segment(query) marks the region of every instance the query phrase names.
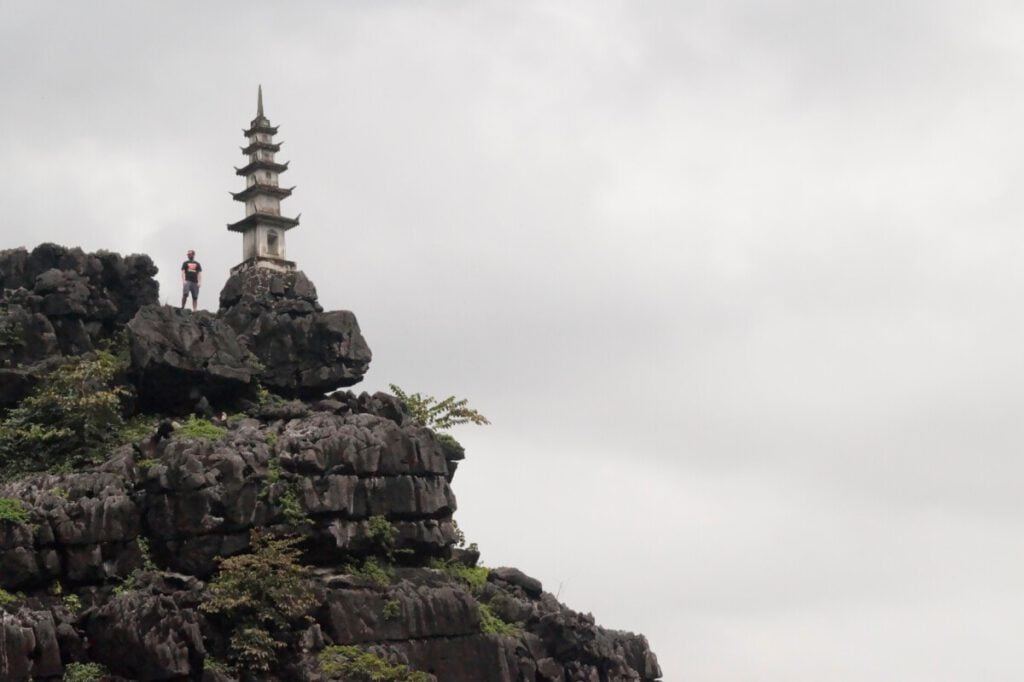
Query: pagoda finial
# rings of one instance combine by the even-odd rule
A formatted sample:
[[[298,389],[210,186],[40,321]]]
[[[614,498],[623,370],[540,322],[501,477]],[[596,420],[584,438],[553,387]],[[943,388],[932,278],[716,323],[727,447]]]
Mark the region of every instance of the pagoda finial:
[[[262,92],[262,88],[261,83],[258,87],[258,97],[257,118],[261,118],[264,117],[263,103]]]

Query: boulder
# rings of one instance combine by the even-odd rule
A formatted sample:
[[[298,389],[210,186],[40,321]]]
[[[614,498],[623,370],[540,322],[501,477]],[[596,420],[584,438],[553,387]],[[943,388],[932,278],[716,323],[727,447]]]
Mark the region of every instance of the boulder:
[[[543,592],[542,583],[538,580],[527,575],[520,570],[513,567],[498,567],[500,568],[491,569],[488,576],[489,580],[500,580],[510,584],[521,588],[528,595],[535,598],[539,598]]]
[[[252,392],[251,384],[255,371],[248,354],[231,328],[211,314],[203,312],[194,313],[165,306],[143,306],[126,327],[131,359],[131,375],[138,390],[140,407],[147,410],[180,413],[191,412],[204,397],[215,406],[230,403]]]
[[[313,399],[340,387],[349,386],[361,381],[371,359],[371,352],[361,333],[355,315],[348,311],[324,312],[318,303],[315,287],[302,272],[283,273],[259,268],[251,268],[232,274],[221,293],[219,316],[241,337],[244,344],[262,365],[258,372],[258,380],[271,390],[286,396]]]

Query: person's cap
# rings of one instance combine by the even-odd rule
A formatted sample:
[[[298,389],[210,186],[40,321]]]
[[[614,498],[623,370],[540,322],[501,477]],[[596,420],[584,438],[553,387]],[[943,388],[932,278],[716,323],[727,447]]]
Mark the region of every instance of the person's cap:
[[[187,252],[188,255],[194,255],[195,253],[195,251],[191,249],[190,248]]]

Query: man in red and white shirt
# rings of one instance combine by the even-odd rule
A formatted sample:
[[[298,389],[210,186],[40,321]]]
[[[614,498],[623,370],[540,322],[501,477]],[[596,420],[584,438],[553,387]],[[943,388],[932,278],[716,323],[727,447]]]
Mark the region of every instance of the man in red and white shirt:
[[[191,249],[187,251],[187,260],[183,263],[181,268],[183,288],[181,309],[185,308],[186,302],[189,295],[192,297],[192,310],[196,311],[199,291],[202,281],[202,267],[200,263],[194,259],[195,251]]]

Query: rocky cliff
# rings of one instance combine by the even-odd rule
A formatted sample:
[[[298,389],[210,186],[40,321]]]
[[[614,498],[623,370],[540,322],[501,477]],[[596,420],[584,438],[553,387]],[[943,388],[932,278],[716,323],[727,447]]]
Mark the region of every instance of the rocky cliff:
[[[121,358],[111,385],[124,418],[137,427],[101,437],[105,447],[93,466],[70,471],[43,471],[7,479],[0,487],[0,680],[409,680],[419,682],[599,682],[656,680],[661,672],[643,636],[607,630],[559,603],[538,581],[513,568],[480,568],[475,546],[466,547],[452,518],[457,506],[451,485],[462,448],[419,424],[395,396],[338,391],[361,380],[371,355],[351,312],[323,312],[311,283],[300,273],[245,272],[230,278],[217,315],[187,313],[157,305],[156,271],[148,257],[91,254],[46,244],[33,250],[0,251],[0,404],[9,411],[0,431],[46,386],[54,369],[104,350]],[[7,457],[31,457],[15,448]]]

